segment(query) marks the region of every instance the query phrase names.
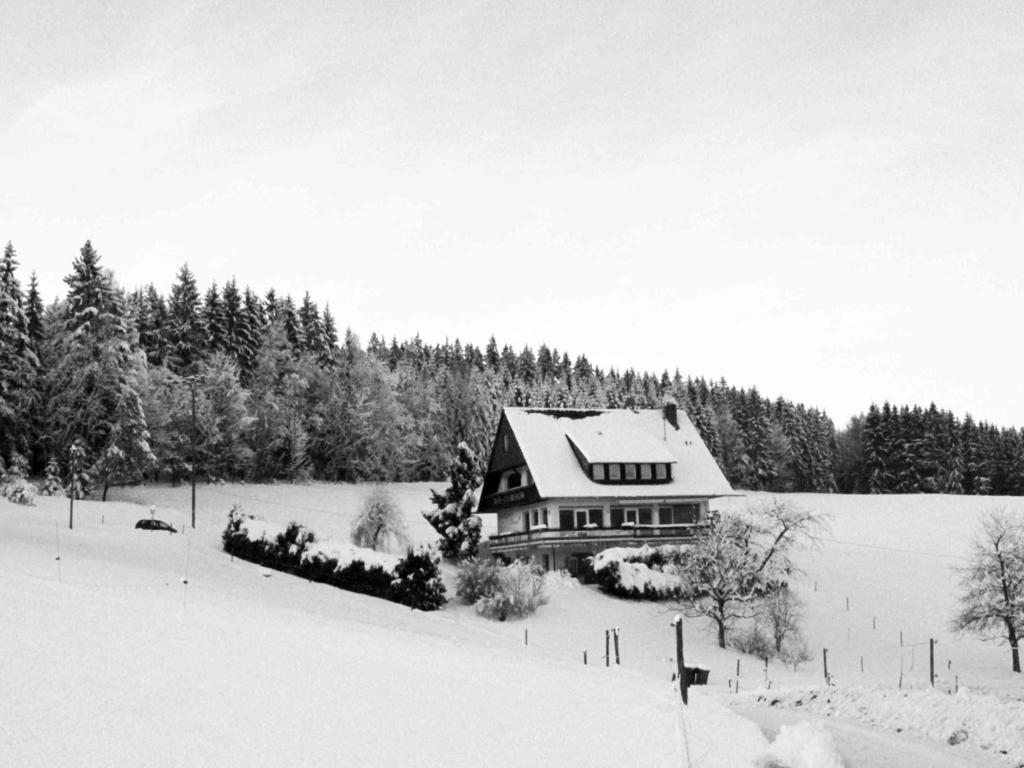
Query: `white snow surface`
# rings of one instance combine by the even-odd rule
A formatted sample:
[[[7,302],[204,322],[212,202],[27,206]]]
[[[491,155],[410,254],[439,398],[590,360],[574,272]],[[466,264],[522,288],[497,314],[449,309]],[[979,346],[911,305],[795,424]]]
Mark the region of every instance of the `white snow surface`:
[[[954,695],[932,688],[910,690],[875,687],[821,687],[810,689],[789,689],[782,691],[762,691],[746,696],[769,705],[799,709],[820,715],[864,722],[891,730],[926,737],[947,745],[957,752],[969,754],[977,750],[1002,758],[1010,765],[1024,764],[1024,702],[1007,700],[991,694],[976,694],[963,687]]]
[[[786,768],[844,768],[833,739],[826,729],[818,723],[803,722],[793,725],[783,725],[778,736],[758,763],[758,768],[772,768],[777,765]]]
[[[637,661],[647,655],[638,628],[648,615],[611,610],[618,602],[554,576],[551,602],[526,624],[488,622],[461,605],[431,614],[296,578],[229,557],[219,543],[227,511],[201,513],[198,529],[177,535],[133,529],[135,520],[149,516],[148,507],[122,502],[75,502],[75,530],[67,530],[67,499],[42,498],[35,509],[0,503],[0,766],[274,766],[304,764],[387,766],[518,766],[531,764],[679,766],[688,751],[708,767],[751,766],[767,744],[757,728],[701,691],[684,714],[663,662],[654,677]],[[584,637],[597,639],[615,617],[624,627],[623,666],[583,665],[578,650]],[[157,515],[180,524],[184,514],[164,506]],[[672,647],[667,623],[656,639],[664,651]],[[283,510],[268,524],[285,524],[297,515]]]
[[[686,664],[712,670],[707,689],[693,688],[684,720],[669,681],[674,664],[673,604],[614,599],[559,575],[548,575],[549,603],[525,621],[492,622],[454,604],[431,615],[276,573],[224,555],[219,540],[232,502],[282,527],[294,519],[325,538],[343,542],[370,486],[317,484],[198,486],[198,530],[184,536],[135,531],[130,527],[155,503],[157,516],[182,528],[188,521],[189,487],[112,488],[110,503],[76,502],[76,530],[67,532],[67,500],[41,497],[34,508],[0,504],[0,765],[265,765],[324,760],[371,765],[519,765],[556,760],[568,765],[684,764],[687,746],[694,765],[751,766],[766,755],[767,743],[753,724],[718,706],[769,685],[768,696],[797,696],[822,683],[822,648],[828,648],[836,711],[816,715],[804,706],[751,704],[794,725],[803,717],[878,735],[877,747],[866,743],[849,765],[1017,765],[1024,737],[1017,707],[1024,698],[1024,677],[1010,673],[1008,648],[947,630],[957,591],[956,573],[983,512],[998,507],[1024,512],[1024,498],[779,494],[779,498],[830,516],[831,528],[818,549],[800,551],[792,589],[806,604],[805,632],[813,659],[796,670],[717,648],[705,623],[684,618]],[[431,543],[437,536],[421,517],[432,483],[390,485],[405,516],[412,544]],[[604,666],[605,630],[619,627],[621,666]],[[951,728],[970,715],[979,722],[957,746],[946,745]],[[929,637],[936,638],[936,691],[927,686]],[[719,509],[771,498],[719,499]],[[62,581],[58,584],[55,534],[60,533]],[[454,570],[445,566],[445,580],[454,594]],[[484,516],[485,535],[493,530],[493,516]],[[872,725],[873,711],[890,713]],[[873,747],[879,759],[863,761]]]

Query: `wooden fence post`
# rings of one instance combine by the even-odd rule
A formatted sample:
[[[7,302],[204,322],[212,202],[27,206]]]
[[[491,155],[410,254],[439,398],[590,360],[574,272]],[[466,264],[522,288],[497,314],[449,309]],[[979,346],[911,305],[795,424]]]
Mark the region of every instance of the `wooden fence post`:
[[[684,705],[688,705],[688,681],[686,673],[684,659],[683,628],[682,617],[677,614],[673,622],[675,626],[676,647],[677,675],[679,680],[681,696]]]
[[[935,640],[931,637],[929,640],[929,659],[930,681],[930,685],[934,688],[935,680],[935,665],[934,652]]]
[[[605,632],[605,653],[606,667],[610,666],[610,630],[606,629]]]
[[[616,665],[620,665],[619,640],[619,628],[615,627],[613,630],[614,636],[614,647],[615,653]]]
[[[824,677],[827,685],[829,683],[828,658],[828,649],[823,647],[823,665]]]

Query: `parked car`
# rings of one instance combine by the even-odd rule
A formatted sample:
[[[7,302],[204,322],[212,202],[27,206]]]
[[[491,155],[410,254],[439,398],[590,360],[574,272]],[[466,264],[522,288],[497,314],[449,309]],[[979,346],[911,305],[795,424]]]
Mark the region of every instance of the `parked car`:
[[[158,519],[151,518],[149,519],[142,519],[138,520],[135,526],[136,529],[167,531],[171,533],[177,533],[176,529],[168,523]]]

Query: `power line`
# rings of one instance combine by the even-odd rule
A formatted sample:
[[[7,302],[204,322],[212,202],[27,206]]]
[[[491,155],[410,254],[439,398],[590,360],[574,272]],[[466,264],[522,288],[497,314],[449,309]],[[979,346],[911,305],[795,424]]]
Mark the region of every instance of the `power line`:
[[[960,560],[968,560],[968,557],[961,555],[956,555],[949,553],[943,553],[883,546],[879,545],[875,545],[858,542],[819,537],[820,541],[869,549],[892,552]]]

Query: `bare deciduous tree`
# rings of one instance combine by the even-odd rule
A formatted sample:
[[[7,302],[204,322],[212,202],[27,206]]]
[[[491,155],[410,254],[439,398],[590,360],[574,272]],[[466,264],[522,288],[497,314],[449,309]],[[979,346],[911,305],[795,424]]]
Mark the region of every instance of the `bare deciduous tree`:
[[[775,502],[739,512],[723,514],[714,524],[710,532],[699,539],[685,559],[682,569],[689,593],[696,598],[683,609],[688,616],[706,616],[716,625],[719,648],[726,648],[726,633],[735,620],[752,617],[759,600],[784,587],[787,581],[797,570],[791,558],[792,551],[800,543],[813,544],[819,531],[825,526],[821,516],[787,502]]]
[[[376,550],[380,545],[398,547],[406,546],[407,540],[405,524],[402,514],[392,496],[385,486],[378,485],[373,487],[366,499],[359,515],[352,523],[351,536],[353,543],[359,546]]]
[[[787,638],[799,639],[803,617],[803,602],[786,586],[769,595],[762,604],[761,615],[767,628],[771,634],[776,653],[781,655],[783,648],[783,644]]]
[[[1010,647],[1013,672],[1021,673],[1020,657],[1018,644],[1024,628],[1024,518],[999,509],[991,511],[983,518],[980,531],[973,541],[969,565],[956,569],[961,578],[960,608],[951,621],[952,628],[957,631],[970,631],[988,640],[1006,640]]]

